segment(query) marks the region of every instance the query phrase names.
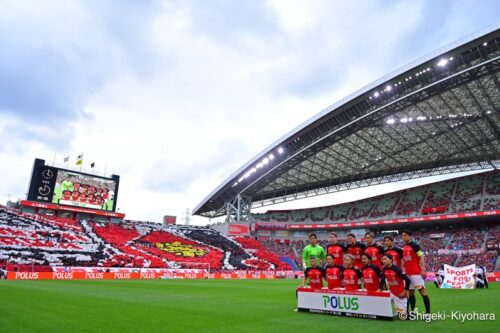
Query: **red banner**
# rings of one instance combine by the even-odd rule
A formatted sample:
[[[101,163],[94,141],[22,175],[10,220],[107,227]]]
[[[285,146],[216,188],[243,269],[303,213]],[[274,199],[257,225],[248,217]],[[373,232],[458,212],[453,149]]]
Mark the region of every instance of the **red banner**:
[[[229,228],[228,233],[229,236],[248,236],[249,234],[249,225],[245,224],[229,224]]]
[[[447,209],[447,206],[440,206],[436,207],[427,207],[422,209],[422,213],[425,214],[432,214],[441,213],[445,213]]]
[[[59,210],[70,211],[80,213],[86,213],[95,215],[111,217],[124,218],[125,214],[90,209],[78,207],[64,206],[48,203],[43,203],[23,200],[19,203],[23,206],[48,209],[53,210]]]

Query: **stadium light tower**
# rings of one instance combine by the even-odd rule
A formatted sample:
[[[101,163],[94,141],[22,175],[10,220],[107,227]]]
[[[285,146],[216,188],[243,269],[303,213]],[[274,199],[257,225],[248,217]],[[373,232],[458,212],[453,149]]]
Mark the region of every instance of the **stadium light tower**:
[[[191,215],[190,209],[188,208],[186,208],[185,211],[184,221],[185,223],[183,224],[187,225],[190,225]]]
[[[238,194],[235,198],[230,201],[226,202],[226,211],[227,213],[225,221],[228,222],[238,222],[249,221],[251,214],[252,199],[249,197]]]

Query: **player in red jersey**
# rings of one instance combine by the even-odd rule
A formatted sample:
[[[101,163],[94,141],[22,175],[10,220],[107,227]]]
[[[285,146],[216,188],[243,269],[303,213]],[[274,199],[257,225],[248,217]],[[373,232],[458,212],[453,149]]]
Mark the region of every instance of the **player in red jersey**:
[[[352,255],[354,257],[354,261],[353,265],[357,270],[361,269],[363,265],[361,261],[361,256],[364,252],[365,248],[364,244],[356,241],[356,237],[353,233],[349,233],[347,236],[347,253]]]
[[[367,291],[379,291],[380,280],[382,275],[380,268],[376,265],[373,264],[372,259],[370,255],[365,252],[362,256],[363,267],[362,270],[363,278],[363,282],[364,286]]]
[[[384,253],[388,253],[389,254],[393,257],[393,261],[395,265],[401,268],[403,268],[403,252],[401,248],[397,247],[394,246],[394,237],[388,235],[384,237],[384,242],[385,248]]]
[[[398,312],[403,313],[407,313],[407,293],[410,286],[411,282],[407,275],[404,274],[401,269],[393,264],[393,257],[389,254],[386,253],[382,255],[382,260],[384,267],[382,277],[380,281],[380,289],[384,289],[386,287],[390,290],[392,299],[394,300],[394,303]]]
[[[72,192],[71,196],[71,200],[74,201],[78,201],[80,194],[80,193],[75,191],[73,192]]]
[[[426,268],[425,264],[424,255],[420,247],[417,243],[413,242],[412,243],[411,232],[406,230],[402,232],[402,237],[405,244],[403,248],[403,261],[405,269],[405,272],[409,277],[411,281],[409,296],[409,302],[412,312],[415,308],[416,301],[415,294],[415,289],[418,289],[423,299],[426,311],[426,313],[430,313],[430,300],[425,287]]]
[[[346,291],[354,291],[360,288],[360,280],[363,276],[362,272],[358,269],[353,266],[354,262],[354,256],[351,254],[345,254],[344,257],[344,269],[342,273],[342,277],[344,285]]]
[[[85,193],[80,193],[79,199],[77,199],[81,202],[87,202],[87,197]]]
[[[384,251],[383,247],[375,243],[375,238],[373,233],[368,231],[365,235],[366,243],[366,247],[364,251],[364,253],[370,255],[372,264],[378,266],[379,269],[382,270],[382,266],[381,257]]]
[[[335,257],[331,254],[327,254],[327,263],[324,269],[324,277],[327,282],[328,289],[341,288],[342,277],[342,273],[344,269],[344,267],[335,263]]]
[[[307,267],[305,271],[304,272],[304,276],[301,284],[300,287],[302,287],[306,286],[308,280],[308,285],[313,289],[321,289],[323,286],[323,277],[324,273],[322,268],[317,265],[317,261],[315,257],[311,257],[309,258],[310,262],[310,267]]]
[[[62,199],[65,200],[71,200],[71,191],[67,190],[63,192],[63,196]]]
[[[342,266],[343,264],[343,257],[347,250],[346,246],[337,242],[337,235],[335,232],[331,232],[329,236],[329,242],[327,246],[327,255],[330,254],[332,255],[334,260],[334,264]]]

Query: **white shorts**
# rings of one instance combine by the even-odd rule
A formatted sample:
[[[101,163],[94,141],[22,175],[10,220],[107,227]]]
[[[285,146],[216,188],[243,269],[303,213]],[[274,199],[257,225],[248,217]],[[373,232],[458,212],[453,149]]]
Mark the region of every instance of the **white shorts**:
[[[391,298],[394,302],[395,307],[396,309],[399,313],[406,312],[407,310],[407,298],[400,298],[391,293]]]
[[[409,289],[413,289],[412,290],[416,289],[420,289],[425,288],[425,282],[422,276],[420,275],[410,275],[409,277],[411,281]]]

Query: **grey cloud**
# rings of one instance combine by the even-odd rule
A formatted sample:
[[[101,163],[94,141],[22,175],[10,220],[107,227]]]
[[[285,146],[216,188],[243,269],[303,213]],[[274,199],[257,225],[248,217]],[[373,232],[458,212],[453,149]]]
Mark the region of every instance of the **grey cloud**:
[[[228,177],[238,168],[245,163],[248,158],[246,154],[247,148],[244,142],[240,139],[230,140],[229,139],[216,143],[210,143],[200,140],[199,146],[206,150],[202,153],[191,153],[188,147],[184,153],[178,156],[174,156],[162,157],[150,165],[143,175],[143,182],[145,187],[155,192],[170,193],[180,193],[186,191],[189,186],[197,179],[203,178],[224,177]],[[214,180],[214,186],[218,185],[218,180]]]
[[[52,138],[27,129],[20,129],[17,135],[23,135],[28,139],[36,139],[63,150],[70,141],[74,132],[68,128],[68,123],[80,116],[84,116],[83,111],[90,97],[112,79],[126,71],[128,64],[134,69],[147,69],[146,64],[150,63],[145,56],[153,54],[145,46],[145,39],[142,33],[150,22],[155,11],[154,7],[131,1],[101,2],[82,2],[89,7],[77,7],[82,13],[60,11],[59,7],[53,9],[54,22],[48,18],[26,13],[20,8],[14,7],[12,16],[0,16],[0,63],[0,115],[9,114],[19,118],[28,125],[50,127],[59,133]],[[74,21],[67,18],[75,16]]]

